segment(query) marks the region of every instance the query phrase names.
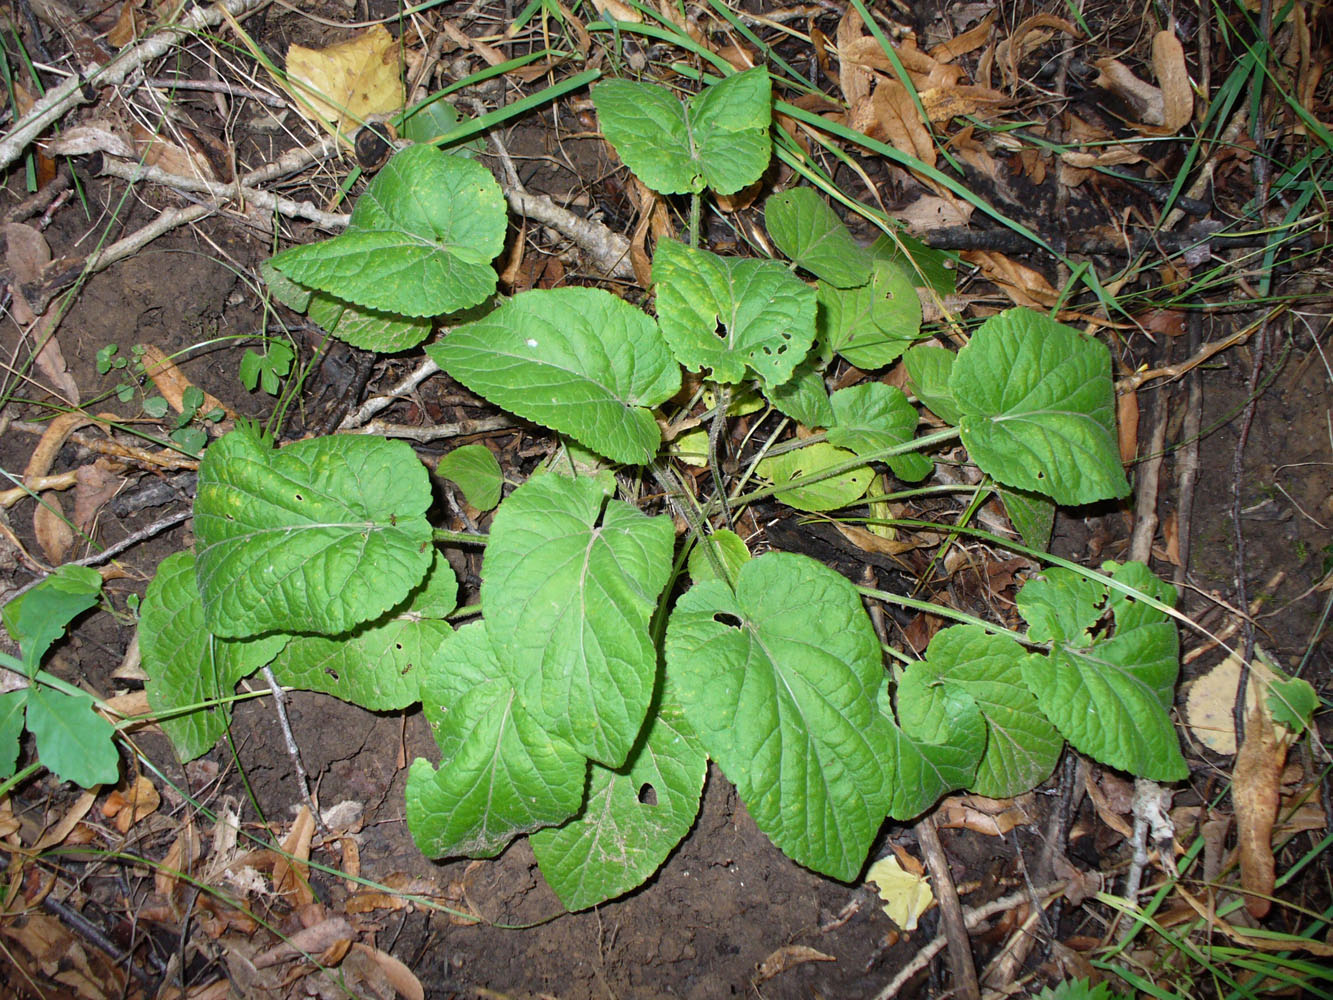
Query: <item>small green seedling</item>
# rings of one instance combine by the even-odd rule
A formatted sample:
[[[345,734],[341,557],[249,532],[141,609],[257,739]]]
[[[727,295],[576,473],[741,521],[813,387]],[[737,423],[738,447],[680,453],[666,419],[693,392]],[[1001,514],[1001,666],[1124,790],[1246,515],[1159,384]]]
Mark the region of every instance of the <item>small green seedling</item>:
[[[563,436],[571,473],[541,470],[501,499],[501,472],[486,449],[458,449],[439,464],[478,509],[498,505],[487,537],[433,529],[431,480],[407,444],[353,435],[302,440],[281,448],[247,424],[210,445],[199,468],[194,550],[165,560],[143,603],[140,633],[150,701],[184,757],[204,753],[226,726],[225,698],[240,678],[269,663],[281,684],[323,691],[378,711],[422,703],[440,758],[412,763],[405,806],[412,835],[430,857],[492,856],[526,833],[546,878],[567,908],[586,908],[642,884],[687,832],[697,812],[708,759],[718,762],[767,836],[798,863],[843,880],[855,879],[885,818],[912,819],[954,788],[1010,796],[1046,780],[1065,742],[1109,765],[1163,781],[1187,775],[1169,715],[1179,659],[1171,589],[1141,565],[1105,563],[1100,572],[1052,569],[1024,584],[1017,604],[1026,632],[972,622],[938,632],[923,658],[890,674],[862,599],[884,599],[803,554],[752,554],[733,532],[711,531],[696,508],[684,543],[669,516],[642,510],[629,484],[642,475],[671,483],[656,410],[679,392],[685,368],[825,433],[758,464],[763,487],[732,497],[740,507],[769,495],[803,510],[836,509],[860,502],[879,462],[908,482],[931,474],[930,450],[960,439],[1028,537],[1040,538],[1054,504],[1082,504],[1128,494],[1116,443],[1109,351],[1100,343],[1029,309],[990,317],[959,353],[921,346],[919,299],[894,250],[860,247],[819,197],[785,191],[766,206],[771,236],[790,262],[737,260],[664,239],[654,259],[655,316],[597,288],[527,291],[488,309],[506,220],[498,187],[478,164],[417,145],[396,154],[357,203],[346,235],[279,253],[264,271],[274,295],[353,344],[397,351],[426,338],[437,315],[475,310],[426,351],[447,373],[492,403]],[[639,84],[602,83],[594,94],[605,130],[629,165],[662,191],[732,190],[759,177],[768,163],[769,83],[761,70],[733,76],[687,104]],[[836,355],[873,369],[903,356],[917,397],[945,426],[918,436],[919,410],[902,390],[875,381],[829,394],[824,373]],[[455,630],[456,580],[436,545],[484,544],[480,619]]]
[[[250,392],[262,387],[263,391],[270,396],[277,396],[280,390],[281,382],[289,373],[296,354],[286,340],[268,340],[265,352],[261,354],[251,348],[246,349],[239,366],[238,376],[245,389]]]
[[[46,654],[74,618],[99,602],[102,580],[96,571],[85,567],[63,566],[27,592],[5,604],[0,614],[9,636],[20,646],[19,659],[0,652],[0,664],[26,678],[28,686],[0,695],[0,780],[14,776],[24,727],[34,735],[39,761],[60,779],[86,787],[116,782],[120,758],[113,740],[114,727],[94,710],[93,697],[39,669]]]

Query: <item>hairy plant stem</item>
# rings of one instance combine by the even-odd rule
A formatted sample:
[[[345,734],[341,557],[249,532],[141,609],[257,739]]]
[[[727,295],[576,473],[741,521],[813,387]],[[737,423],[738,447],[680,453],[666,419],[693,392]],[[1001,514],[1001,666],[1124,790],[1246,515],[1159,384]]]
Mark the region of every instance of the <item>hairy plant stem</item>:
[[[693,505],[692,500],[682,483],[677,479],[672,471],[665,467],[659,461],[652,464],[651,471],[654,479],[666,498],[675,501],[675,505],[685,519],[690,530],[703,550],[719,580],[727,581],[731,579],[713,546],[708,539],[703,514]]]
[[[719,451],[723,441],[726,424],[726,414],[731,398],[731,386],[718,383],[715,389],[715,411],[709,430],[708,460],[713,480],[713,486],[728,529],[733,527],[732,513],[728,502],[726,484],[722,475],[722,464]]]

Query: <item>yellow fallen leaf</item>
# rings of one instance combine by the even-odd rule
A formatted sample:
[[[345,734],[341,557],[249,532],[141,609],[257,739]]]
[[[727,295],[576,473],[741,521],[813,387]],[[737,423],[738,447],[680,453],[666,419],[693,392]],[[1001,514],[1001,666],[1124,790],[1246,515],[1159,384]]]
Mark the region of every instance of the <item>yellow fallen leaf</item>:
[[[1185,708],[1185,719],[1193,734],[1200,742],[1219,755],[1231,756],[1237,752],[1233,711],[1239,683],[1240,657],[1234,653],[1210,671],[1192,682],[1188,689]],[[1246,715],[1258,704],[1260,696],[1266,697],[1275,675],[1265,661],[1266,654],[1257,647],[1246,692]]]
[[[895,856],[888,856],[873,864],[867,873],[866,880],[875,884],[887,915],[904,931],[911,931],[916,928],[919,917],[933,905],[934,897],[927,878],[904,870]]]
[[[311,49],[293,43],[288,52],[286,68],[290,85],[302,100],[301,111],[308,117],[317,118],[337,133],[353,130],[371,115],[392,113],[402,107],[405,99],[402,78],[399,42],[381,25],[376,25],[345,41],[322,49]]]

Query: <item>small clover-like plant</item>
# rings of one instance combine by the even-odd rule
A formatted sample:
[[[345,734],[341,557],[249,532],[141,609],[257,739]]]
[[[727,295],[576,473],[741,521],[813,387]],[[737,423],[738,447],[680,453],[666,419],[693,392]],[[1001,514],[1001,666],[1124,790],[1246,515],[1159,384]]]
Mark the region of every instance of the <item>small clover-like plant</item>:
[[[458,326],[425,350],[448,374],[494,404],[560,434],[575,463],[538,472],[502,498],[501,470],[485,447],[458,448],[438,465],[477,509],[496,509],[489,535],[459,536],[430,527],[431,483],[407,445],[352,435],[299,441],[280,448],[248,425],[210,445],[200,467],[194,549],[164,562],[144,601],[140,634],[150,699],[183,756],[202,754],[225,728],[227,696],[238,679],[269,662],[279,680],[383,711],[421,702],[440,753],[412,764],[407,785],[407,824],[427,855],[490,857],[527,834],[546,878],[567,908],[583,908],[628,891],[649,878],[693,823],[709,758],[729,776],[759,827],[798,863],[840,879],[855,878],[885,817],[912,819],[954,788],[1010,796],[1045,781],[1066,741],[1102,762],[1166,781],[1185,772],[1168,713],[1178,664],[1171,591],[1140,564],[1106,565],[1099,574],[1051,570],[1025,583],[1018,598],[1026,633],[964,624],[937,633],[923,658],[890,676],[862,600],[881,598],[803,554],[751,554],[737,535],[696,521],[682,544],[671,520],[624,487],[638,470],[668,484],[671,448],[663,448],[659,408],[680,391],[682,368],[705,373],[719,389],[718,420],[726,419],[726,394],[763,401],[822,435],[758,462],[762,491],[803,510],[838,510],[861,501],[880,462],[905,482],[931,474],[930,449],[960,438],[1026,537],[1038,537],[1053,505],[1123,497],[1107,348],[1050,318],[1020,308],[987,319],[959,353],[923,346],[914,275],[891,244],[861,246],[817,195],[791,190],[770,198],[766,219],[783,261],[738,261],[663,239],[653,264],[655,315],[597,289],[528,290]],[[355,344],[396,351],[425,337],[435,315],[477,305],[490,296],[504,221],[497,190],[476,163],[413,146],[395,156],[357,203],[347,235],[277,255],[265,271],[273,293]],[[605,131],[628,165],[661,191],[735,190],[760,176],[768,161],[769,81],[761,70],[732,76],[685,104],[661,88],[611,81],[593,92]],[[437,545],[484,544],[479,620],[453,629],[456,583]],[[879,381],[828,392],[824,376],[835,355],[871,369],[903,357],[917,401]],[[920,404],[945,427],[919,436]]]

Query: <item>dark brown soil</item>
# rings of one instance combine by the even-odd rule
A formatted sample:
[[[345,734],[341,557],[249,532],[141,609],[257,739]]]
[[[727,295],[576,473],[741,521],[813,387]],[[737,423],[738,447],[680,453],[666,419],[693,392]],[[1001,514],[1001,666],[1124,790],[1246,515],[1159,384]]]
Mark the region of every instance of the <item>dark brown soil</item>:
[[[875,996],[937,929],[934,911],[911,936],[898,936],[870,889],[824,879],[788,861],[755,827],[724,776],[713,768],[695,828],[648,885],[622,899],[580,914],[563,914],[523,840],[492,861],[432,863],[416,850],[403,819],[404,759],[435,755],[421,716],[378,716],[320,695],[296,694],[289,712],[297,744],[324,806],[351,799],[365,808],[360,847],[361,874],[370,880],[416,877],[456,909],[481,915],[484,925],[421,909],[380,916],[377,943],[413,969],[431,997],[690,998],[854,998]],[[1256,619],[1261,643],[1287,670],[1303,663],[1303,676],[1327,697],[1333,673],[1333,647],[1322,619],[1329,593],[1313,589],[1333,564],[1333,375],[1307,330],[1327,341],[1327,315],[1313,315],[1308,326],[1275,325],[1239,484],[1230,467],[1254,358],[1244,349],[1228,352],[1202,374],[1204,435],[1193,512],[1193,554],[1183,606],[1193,615],[1209,610],[1213,595],[1232,603],[1237,590],[1231,495],[1240,490],[1247,595],[1265,601]],[[267,416],[268,398],[243,391],[235,376],[240,356],[263,325],[254,267],[271,250],[264,236],[221,216],[163,239],[82,284],[60,329],[60,344],[85,403],[112,391],[117,378],[96,372],[97,353],[108,344],[152,343],[178,358],[188,378],[244,415]],[[226,777],[203,805],[226,793],[245,803],[244,821],[289,822],[301,795],[270,701],[257,698],[236,705],[232,735],[236,759],[224,745],[209,755]],[[955,880],[975,890],[964,904],[990,899],[1021,884],[1022,862],[1036,856],[1048,798],[1038,794],[1028,804],[1033,824],[1006,838],[943,830]],[[522,177],[535,190],[566,196],[591,188],[607,209],[621,204],[593,150],[553,159],[550,132],[534,119],[509,138],[516,156],[534,158]],[[50,667],[61,676],[106,695],[136,684],[111,678],[134,634],[124,622],[98,611],[80,621]],[[1057,545],[1061,554],[1087,562],[1124,557],[1128,518],[1121,509],[1062,513]],[[108,229],[101,214],[120,206],[124,187],[84,175],[93,223],[75,203],[58,214],[47,234],[55,256],[86,252],[88,240]],[[121,559],[128,575],[107,585],[114,607],[123,611],[129,593],[141,595],[158,562],[192,542],[188,522],[131,550]],[[350,351],[314,369],[302,399],[337,406],[359,359]],[[180,498],[124,516],[104,513],[95,527],[99,543],[113,543],[190,500],[187,483]],[[127,199],[110,238],[139,226],[177,196],[145,189],[145,202]],[[37,438],[10,429],[0,439],[0,468],[20,475]],[[791,944],[824,954],[761,982],[760,964]],[[69,794],[45,782],[15,796],[33,815],[58,810]],[[136,868],[117,885],[93,886],[111,913],[152,879]],[[148,734],[142,749],[172,780],[186,780],[164,739]],[[36,553],[29,503],[8,511],[9,524],[28,550]],[[873,857],[887,853],[890,839],[918,853],[911,829],[886,825]],[[394,361],[371,369],[369,392],[392,383],[409,362]],[[315,877],[316,888],[334,909],[347,895],[341,880]],[[1247,319],[1219,314],[1208,323],[1204,339],[1216,340]],[[1172,423],[1163,483],[1173,482],[1182,431]],[[1089,836],[1070,852],[1092,867],[1108,859]],[[57,469],[73,468],[92,459],[88,451],[70,443],[57,459]],[[0,331],[5,358],[26,356],[10,321]],[[427,413],[449,392],[438,377],[422,390]],[[938,966],[907,991],[933,996],[940,986]],[[815,531],[794,539],[782,539],[832,558]],[[31,421],[47,411],[38,405],[12,407],[4,416]],[[33,575],[12,559],[0,571],[21,586]],[[1168,361],[1166,340],[1132,364]],[[999,942],[999,935],[974,939],[980,963]],[[0,206],[19,199],[21,178],[12,176]],[[1162,488],[1162,516],[1175,510],[1175,488]],[[137,415],[110,398],[88,408]],[[156,477],[144,473],[124,487],[131,494]],[[319,414],[295,413],[295,426],[316,425]],[[1221,658],[1215,651],[1190,668],[1195,672]],[[1183,407],[1184,388],[1174,389],[1171,406]]]

